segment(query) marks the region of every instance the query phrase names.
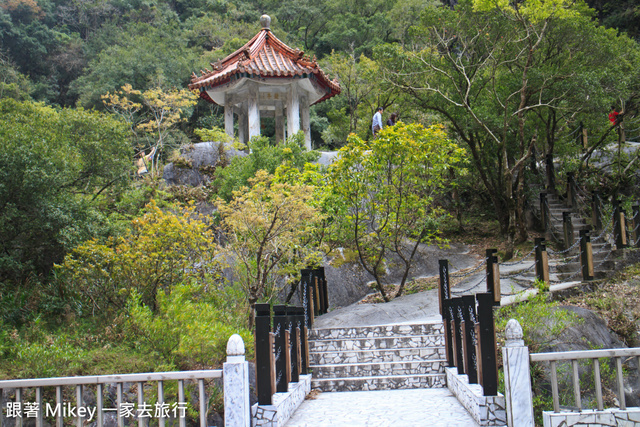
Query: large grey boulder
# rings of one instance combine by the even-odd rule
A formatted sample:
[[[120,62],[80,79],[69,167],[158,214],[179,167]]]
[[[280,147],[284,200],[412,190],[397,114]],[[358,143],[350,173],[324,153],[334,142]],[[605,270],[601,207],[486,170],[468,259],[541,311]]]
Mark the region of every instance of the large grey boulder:
[[[539,328],[535,328],[531,333],[530,339],[539,345],[538,352],[556,352],[599,349],[622,348],[627,347],[614,332],[610,330],[605,320],[595,312],[587,309],[575,306],[561,306],[556,309],[570,313],[572,320],[555,336],[549,336],[547,331],[554,330],[553,323],[565,316],[554,316],[540,318]],[[625,395],[627,406],[640,406],[640,397],[638,385],[638,364],[634,357],[624,361],[625,373]],[[581,363],[579,370],[583,391],[583,405],[588,406],[593,396],[593,367],[591,363]],[[558,363],[558,379],[561,389],[572,391],[572,380],[571,368],[568,363]],[[615,360],[609,359],[606,367],[601,368],[602,380],[606,387],[613,391],[616,391],[615,376]],[[542,371],[542,384],[550,390],[550,371],[548,363],[544,363]]]
[[[232,158],[240,156],[246,156],[247,154],[221,142],[204,142],[181,147],[180,152],[180,161],[171,163],[165,166],[163,170],[163,177],[167,184],[174,185],[181,185],[196,186],[207,184],[211,179],[212,174],[217,167],[225,166],[230,162]]]

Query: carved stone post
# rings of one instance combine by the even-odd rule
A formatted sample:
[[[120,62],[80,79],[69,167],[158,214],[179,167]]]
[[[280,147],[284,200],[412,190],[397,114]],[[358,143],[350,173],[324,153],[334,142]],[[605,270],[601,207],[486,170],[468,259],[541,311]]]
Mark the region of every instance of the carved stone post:
[[[249,387],[249,367],[248,363],[245,359],[245,348],[242,339],[238,334],[234,334],[230,338],[227,344],[227,361],[223,365],[224,391],[224,404],[225,426],[230,427],[251,427],[251,417],[249,396],[250,392]]]
[[[528,347],[524,346],[522,327],[515,319],[510,319],[506,327],[506,346],[502,348],[503,356],[507,426],[528,427],[534,427],[534,420],[531,382],[530,378],[529,355]]]

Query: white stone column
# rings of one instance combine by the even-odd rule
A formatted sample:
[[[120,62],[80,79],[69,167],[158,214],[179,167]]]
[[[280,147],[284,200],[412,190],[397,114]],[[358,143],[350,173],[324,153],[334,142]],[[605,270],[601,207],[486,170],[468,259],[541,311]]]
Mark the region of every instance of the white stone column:
[[[245,348],[242,339],[238,334],[234,334],[229,339],[227,346],[227,361],[223,365],[224,401],[224,405],[225,427],[251,427],[251,411],[249,397],[249,365],[245,358]]]
[[[300,130],[300,113],[299,108],[300,104],[299,99],[297,82],[291,83],[290,89],[287,100],[287,138],[289,138]]]
[[[310,118],[310,108],[307,95],[306,96],[301,97],[301,123],[304,134],[305,147],[309,152],[311,149],[311,141]]]
[[[503,363],[505,387],[505,392],[507,423],[508,427],[534,427],[533,402],[530,374],[530,363],[528,347],[524,345],[522,328],[516,319],[510,319],[506,327],[506,345],[502,348],[503,356]]]
[[[241,107],[237,110],[238,120],[238,137],[240,142],[247,145],[248,139],[248,130],[247,121],[246,106],[246,102],[242,102]]]
[[[231,100],[229,95],[225,94],[224,116],[225,126],[225,130],[226,134],[233,138],[234,136],[234,126],[233,107],[231,104]]]
[[[282,143],[284,140],[285,129],[284,128],[284,115],[283,106],[281,102],[277,102],[275,109],[275,134],[277,143]]]
[[[257,84],[252,84],[249,90],[248,105],[248,139],[260,135],[260,122],[259,99],[259,92]]]

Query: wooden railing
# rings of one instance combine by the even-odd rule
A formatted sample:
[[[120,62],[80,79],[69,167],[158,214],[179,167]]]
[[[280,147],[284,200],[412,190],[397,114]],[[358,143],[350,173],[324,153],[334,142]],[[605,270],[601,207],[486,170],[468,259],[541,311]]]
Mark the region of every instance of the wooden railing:
[[[609,349],[544,353],[535,353],[530,355],[531,362],[550,362],[551,383],[553,403],[553,409],[556,413],[560,411],[560,403],[558,386],[557,367],[558,362],[570,362],[572,370],[572,382],[575,405],[578,410],[582,410],[581,394],[579,373],[579,360],[590,360],[593,365],[594,379],[594,387],[596,396],[597,408],[601,412],[604,408],[600,362],[600,358],[614,358],[616,366],[616,378],[619,407],[621,409],[626,409],[623,376],[623,358],[636,358],[640,367],[640,348],[623,348],[619,349]]]

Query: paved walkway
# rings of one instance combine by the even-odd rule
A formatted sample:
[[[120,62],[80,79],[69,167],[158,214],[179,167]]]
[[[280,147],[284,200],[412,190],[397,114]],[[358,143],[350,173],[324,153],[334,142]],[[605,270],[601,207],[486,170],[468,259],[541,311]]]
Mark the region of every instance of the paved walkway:
[[[438,389],[421,389],[320,393],[315,399],[305,400],[285,425],[289,427],[387,427],[391,426],[406,427],[474,427],[478,425],[448,389],[436,388]]]

